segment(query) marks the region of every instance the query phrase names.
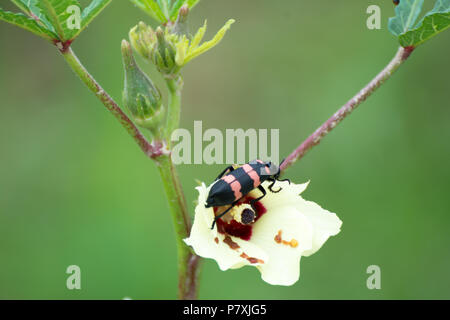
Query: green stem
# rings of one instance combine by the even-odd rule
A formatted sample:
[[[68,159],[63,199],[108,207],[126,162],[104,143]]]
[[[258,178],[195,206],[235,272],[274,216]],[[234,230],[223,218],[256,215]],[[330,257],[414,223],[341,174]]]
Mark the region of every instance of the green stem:
[[[166,83],[169,91],[169,105],[167,117],[167,122],[165,136],[167,141],[170,149],[171,141],[171,133],[178,128],[180,123],[181,105],[181,92],[183,84],[183,80],[182,80],[181,76],[178,76],[174,79],[170,78],[166,79]]]
[[[159,156],[161,153],[162,144],[157,142],[150,144],[146,138],[128,117],[120,108],[117,104],[89,73],[81,63],[70,47],[69,48],[61,52],[63,56],[71,68],[79,77],[82,81],[96,96],[105,106],[122,125],[133,138],[147,156],[153,158]]]
[[[197,283],[199,262],[200,258],[191,252],[183,240],[188,237],[191,227],[190,219],[186,203],[175,167],[169,156],[163,155],[156,160],[165,191],[168,201],[176,234],[178,255],[178,266],[179,282],[178,299],[196,299],[198,290]]]
[[[178,254],[178,262],[179,284],[178,297],[181,299],[195,299],[197,296],[197,282],[200,258],[191,252],[183,240],[189,236],[191,225],[186,203],[181,185],[174,165],[164,146],[163,141],[154,141],[151,145],[140,131],[115,102],[95,80],[83,66],[70,47],[60,52],[72,69],[105,106],[117,119],[138,144],[147,156],[154,159],[158,167],[168,200],[176,235]],[[167,84],[170,92],[169,103],[167,134],[167,141],[170,141],[170,134],[179,126],[182,81],[180,76],[176,79],[168,79]]]
[[[183,299],[195,299],[197,296],[197,284],[199,260],[200,258],[191,252],[183,240],[188,237],[191,227],[190,218],[188,213],[183,191],[174,165],[169,156],[163,156],[157,159],[158,166],[166,194],[168,199],[177,238],[178,258],[179,286],[178,298]],[[170,150],[171,138],[171,133],[179,127],[181,107],[181,92],[183,84],[182,78],[179,75],[173,78],[167,78],[166,81],[169,93],[169,102],[165,135],[169,150]]]

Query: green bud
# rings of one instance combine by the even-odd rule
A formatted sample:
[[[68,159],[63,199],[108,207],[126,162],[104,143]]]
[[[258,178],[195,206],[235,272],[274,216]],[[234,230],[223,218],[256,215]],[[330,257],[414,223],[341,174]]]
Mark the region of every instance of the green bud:
[[[175,63],[176,49],[172,42],[166,38],[167,33],[159,26],[156,30],[156,35],[157,41],[155,49],[153,52],[153,61],[156,66],[161,73],[166,74],[173,74],[177,72],[177,67]]]
[[[160,91],[156,87],[151,80],[138,66],[134,58],[130,44],[126,40],[122,40],[122,53],[125,72],[125,79],[123,97],[123,101],[125,106],[129,111],[133,117],[135,122],[140,126],[151,130],[154,135],[158,134],[159,127],[163,120],[164,116],[164,108],[162,105],[162,99]]]
[[[164,30],[159,26],[155,31],[149,26],[142,22],[130,30],[129,35],[131,44],[136,51],[142,56],[153,63],[162,74],[167,75],[174,75],[179,71],[180,67],[175,63],[176,53],[176,44],[178,40],[178,36],[170,33],[168,29]]]
[[[152,28],[148,26],[143,22],[140,22],[139,24],[131,29],[129,33],[129,38],[132,46],[139,54],[145,58],[150,59],[151,57],[151,49],[153,45],[156,41],[156,37],[154,32]]]
[[[189,35],[187,23],[189,10],[188,6],[184,6],[180,8],[176,22],[163,28],[159,27],[155,30],[141,21],[138,25],[131,29],[129,35],[131,43],[135,51],[154,64],[161,73],[167,77],[174,78],[188,62],[206,52],[218,44],[222,39],[227,31],[234,22],[233,18],[229,20],[226,23],[211,40],[202,43],[206,30],[206,23],[201,27],[197,31],[193,36]]]

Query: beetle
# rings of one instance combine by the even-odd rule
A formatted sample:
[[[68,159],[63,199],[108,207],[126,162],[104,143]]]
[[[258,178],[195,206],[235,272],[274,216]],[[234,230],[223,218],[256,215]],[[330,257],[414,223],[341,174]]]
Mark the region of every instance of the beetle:
[[[393,2],[395,5],[399,5],[400,1],[401,0],[393,0]]]
[[[245,196],[251,191],[257,188],[261,191],[262,195],[259,197],[250,201],[250,205],[256,212],[254,204],[268,194],[262,185],[263,181],[272,181],[268,188],[273,193],[277,193],[281,191],[281,187],[277,190],[272,189],[276,181],[288,181],[290,184],[290,179],[279,180],[280,172],[280,168],[270,162],[265,162],[261,160],[253,160],[237,168],[230,166],[224,169],[216,179],[214,184],[211,188],[208,195],[205,206],[206,208],[230,205],[230,207],[214,219],[211,229],[213,229],[216,222],[227,213]],[[251,213],[248,208],[242,220],[243,224],[250,224],[254,219],[256,213]],[[284,159],[280,165],[283,163]]]

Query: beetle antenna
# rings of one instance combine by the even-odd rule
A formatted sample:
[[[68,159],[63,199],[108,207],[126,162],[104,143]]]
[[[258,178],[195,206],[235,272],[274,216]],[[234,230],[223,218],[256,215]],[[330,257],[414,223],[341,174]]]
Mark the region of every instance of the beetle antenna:
[[[290,185],[291,183],[292,182],[288,179],[279,180],[279,178],[281,174],[281,169],[280,169],[282,164],[283,164],[286,159],[285,157],[281,162],[278,168],[278,172],[274,175],[274,179],[281,182],[286,181],[288,181]]]

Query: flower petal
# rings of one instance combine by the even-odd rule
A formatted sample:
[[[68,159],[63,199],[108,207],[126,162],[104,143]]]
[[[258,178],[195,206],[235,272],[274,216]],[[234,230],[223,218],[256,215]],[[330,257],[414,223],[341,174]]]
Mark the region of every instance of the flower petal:
[[[258,270],[261,272],[261,276],[264,281],[272,285],[277,285],[290,286],[294,284],[299,280],[300,274],[300,260],[301,256],[287,255],[280,255],[278,260],[273,261],[269,264],[262,266],[257,266]],[[271,261],[277,258],[271,255]]]
[[[226,270],[244,260],[225,247],[220,245],[223,241],[216,240],[210,228],[210,224],[207,224],[204,219],[199,215],[203,214],[199,211],[196,215],[193,227],[189,238],[184,239],[185,243],[193,248],[196,254],[205,258],[210,258],[216,260],[221,270]]]
[[[330,236],[333,236],[339,233],[342,222],[335,213],[330,212],[322,208],[317,204],[311,201],[307,201],[300,197],[300,201],[298,201],[296,207],[302,214],[306,216],[313,226],[314,233],[313,234],[313,239],[312,248],[308,250],[303,253],[304,256],[309,256],[318,251]]]
[[[207,197],[212,184],[207,188],[204,183],[196,189],[199,191],[198,204],[195,210],[195,218],[190,237],[184,240],[199,256],[215,259],[221,270],[236,269],[248,265],[256,266],[261,273],[262,279],[271,285],[291,285],[298,281],[300,274],[300,262],[301,256],[308,256],[316,252],[330,236],[335,235],[340,232],[342,221],[333,213],[321,208],[317,203],[304,200],[299,194],[305,190],[308,183],[298,185],[293,183],[278,181],[274,184],[273,190],[280,188],[280,192],[271,192],[268,188],[272,182],[265,181],[262,186],[267,190],[266,196],[260,201],[267,211],[252,225],[252,234],[249,241],[218,232],[217,226],[210,230],[215,217],[213,209],[205,207]],[[260,197],[262,193],[258,190],[252,190],[249,195],[254,198]]]
[[[270,192],[269,187],[272,182],[265,181],[262,185],[267,192],[266,196],[260,201],[268,211],[274,209],[278,208],[282,206],[290,205],[294,203],[298,200],[299,195],[307,188],[309,182],[302,184],[289,183],[288,181],[277,181],[273,187],[276,192],[281,187],[281,191],[276,193]],[[255,188],[249,195],[255,198],[261,196],[261,192]]]
[[[298,211],[294,206],[281,206],[283,207],[274,208],[262,216],[253,226],[253,230],[251,242],[265,250],[269,256],[268,262],[264,265],[258,266],[263,280],[274,285],[293,285],[299,278],[299,264],[300,258],[303,252],[312,249],[312,244],[313,232],[312,225],[305,216]]]

